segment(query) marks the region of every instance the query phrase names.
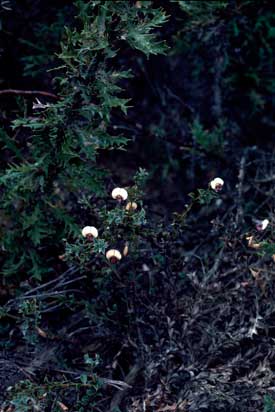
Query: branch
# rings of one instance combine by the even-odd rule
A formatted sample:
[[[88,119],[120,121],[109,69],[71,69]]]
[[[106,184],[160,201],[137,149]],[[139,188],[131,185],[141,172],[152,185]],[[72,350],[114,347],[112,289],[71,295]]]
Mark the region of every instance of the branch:
[[[60,98],[56,95],[50,92],[33,90],[24,90],[10,89],[6,89],[4,90],[0,90],[0,95],[10,94],[21,95],[39,95],[49,97],[56,99],[58,99]]]

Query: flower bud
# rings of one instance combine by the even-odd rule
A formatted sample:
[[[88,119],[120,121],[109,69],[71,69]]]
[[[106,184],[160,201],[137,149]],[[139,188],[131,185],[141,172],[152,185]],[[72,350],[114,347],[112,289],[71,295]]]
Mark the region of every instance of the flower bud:
[[[136,202],[128,202],[125,208],[128,212],[129,211],[132,210],[132,211],[137,209],[138,206]]]
[[[129,249],[129,244],[130,243],[126,242],[123,250],[123,255],[124,257],[128,255]]]
[[[126,200],[128,196],[128,192],[125,189],[121,188],[114,188],[112,192],[112,198],[119,201],[119,202],[124,201]]]
[[[248,236],[249,237],[246,237],[247,242],[248,240],[248,247],[255,249],[260,249],[261,245],[260,243],[256,243],[254,240],[254,237],[252,236]]]
[[[214,179],[210,182],[210,185],[211,189],[212,189],[217,192],[220,192],[222,190],[224,183],[223,179],[222,179],[218,177]]]
[[[95,227],[91,226],[85,226],[82,230],[82,236],[90,240],[91,240],[98,237],[98,231]]]
[[[121,260],[122,259],[122,255],[121,254],[118,250],[114,249],[111,249],[106,252],[106,257],[110,262],[110,263],[114,264]]]

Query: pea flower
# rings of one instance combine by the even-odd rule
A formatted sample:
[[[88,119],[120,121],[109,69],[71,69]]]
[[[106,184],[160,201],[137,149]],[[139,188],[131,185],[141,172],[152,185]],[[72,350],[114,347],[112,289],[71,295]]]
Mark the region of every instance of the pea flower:
[[[85,226],[82,230],[82,236],[88,239],[88,240],[92,240],[93,238],[97,238],[98,236],[98,231],[95,227],[91,226]]]
[[[126,200],[128,196],[128,192],[124,189],[122,188],[118,188],[118,187],[114,189],[113,188],[112,194],[112,198],[119,201],[119,202],[124,201]]]
[[[267,219],[263,219],[265,220],[260,221],[262,220],[257,220],[255,221],[256,225],[256,229],[259,231],[264,231],[267,227],[269,223],[269,220]]]
[[[134,210],[136,210],[138,206],[136,202],[128,202],[125,208],[127,211]]]
[[[210,182],[210,186],[214,191],[219,192],[222,190],[224,183],[223,179],[222,179],[218,177],[216,178],[215,178]]]
[[[109,260],[113,265],[122,259],[122,255],[121,254],[118,250],[114,249],[111,249],[106,252],[106,256],[107,260]]]

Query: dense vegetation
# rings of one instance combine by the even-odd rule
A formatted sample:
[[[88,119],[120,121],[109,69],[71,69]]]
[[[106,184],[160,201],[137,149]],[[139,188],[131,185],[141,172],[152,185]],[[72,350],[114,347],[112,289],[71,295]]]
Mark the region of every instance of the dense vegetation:
[[[0,319],[0,393],[1,411],[146,412],[184,411],[237,412],[275,412],[274,373],[275,265],[274,220],[275,197],[274,156],[274,60],[275,14],[269,0],[152,0],[11,1],[1,0],[0,5],[0,195],[1,250]],[[212,180],[221,177],[225,185],[215,186]],[[127,189],[123,191],[117,196],[112,192],[115,187]]]

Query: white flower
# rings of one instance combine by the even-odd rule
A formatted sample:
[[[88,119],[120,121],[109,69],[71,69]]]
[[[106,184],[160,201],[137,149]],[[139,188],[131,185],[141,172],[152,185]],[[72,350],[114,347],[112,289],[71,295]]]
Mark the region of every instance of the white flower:
[[[115,188],[114,190],[113,188],[112,194],[112,198],[115,199],[119,201],[124,201],[126,200],[128,196],[128,193],[125,189],[121,188]]]
[[[266,229],[269,223],[269,220],[267,219],[263,219],[265,220],[260,221],[262,220],[256,220],[256,228],[258,231],[262,231]]]
[[[121,254],[118,250],[115,249],[111,249],[106,252],[106,257],[112,264],[116,263],[120,260],[122,259],[122,255]]]
[[[136,210],[138,206],[136,202],[128,202],[125,208],[127,211],[134,210]]]
[[[91,226],[85,226],[82,230],[82,236],[89,239],[96,238],[98,237],[98,231],[95,227]]]
[[[214,191],[218,192],[222,190],[224,183],[223,179],[222,179],[218,177],[214,179],[210,182],[210,186]]]

